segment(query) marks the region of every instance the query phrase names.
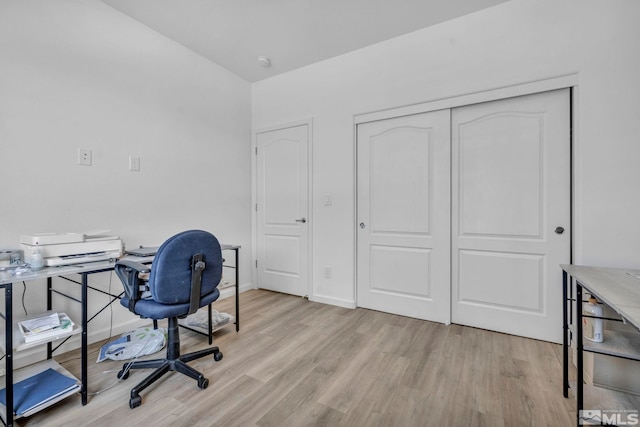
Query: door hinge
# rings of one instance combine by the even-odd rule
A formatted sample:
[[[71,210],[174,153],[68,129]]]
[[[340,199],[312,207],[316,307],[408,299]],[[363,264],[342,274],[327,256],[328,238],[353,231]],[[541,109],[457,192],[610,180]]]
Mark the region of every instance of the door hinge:
[[[256,258],[255,265],[256,269],[258,266],[258,261]]]
[[[257,213],[258,209],[258,205],[256,202],[255,206],[255,210]]]
[[[256,145],[255,149],[255,153],[257,156],[258,152],[258,148]]]

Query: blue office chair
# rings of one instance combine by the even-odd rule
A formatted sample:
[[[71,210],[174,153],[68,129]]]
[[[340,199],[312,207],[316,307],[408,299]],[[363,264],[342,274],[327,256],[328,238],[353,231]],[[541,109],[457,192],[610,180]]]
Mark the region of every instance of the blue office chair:
[[[155,371],[132,389],[129,405],[132,409],[142,404],[139,393],[157,380],[169,371],[177,371],[197,380],[198,387],[202,389],[207,388],[209,381],[204,375],[188,365],[187,362],[213,354],[215,362],[222,359],[222,354],[216,346],[180,356],[179,320],[218,299],[220,294],[217,287],[220,282],[222,273],[222,257],[220,244],[213,234],[198,230],[190,230],[175,235],[164,242],[159,248],[151,266],[125,260],[118,261],[115,266],[115,271],[126,289],[120,303],[142,318],[153,319],[156,326],[158,319],[168,319],[168,329],[167,350],[165,359],[135,361],[124,364],[123,368],[118,374],[118,378],[124,379],[128,378],[130,369],[155,368]],[[139,277],[141,273],[149,273],[148,282],[144,281]]]

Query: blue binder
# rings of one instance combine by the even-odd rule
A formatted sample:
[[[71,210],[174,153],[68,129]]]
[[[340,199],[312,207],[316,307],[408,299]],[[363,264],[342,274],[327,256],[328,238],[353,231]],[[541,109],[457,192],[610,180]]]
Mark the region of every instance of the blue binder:
[[[22,415],[26,412],[55,398],[76,387],[78,383],[76,379],[68,377],[50,368],[46,370],[19,382],[14,383],[13,389],[14,411],[15,415]],[[0,391],[0,403],[6,406],[6,388]]]

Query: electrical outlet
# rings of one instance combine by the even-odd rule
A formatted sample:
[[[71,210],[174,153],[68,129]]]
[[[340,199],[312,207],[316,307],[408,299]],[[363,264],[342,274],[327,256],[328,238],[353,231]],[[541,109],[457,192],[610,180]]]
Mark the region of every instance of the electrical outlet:
[[[324,278],[331,278],[332,276],[332,267],[330,266],[325,266],[324,269]]]
[[[137,157],[129,156],[129,170],[132,171],[140,171],[140,157]]]
[[[89,149],[78,148],[78,165],[82,165],[91,166],[92,164],[92,151]]]

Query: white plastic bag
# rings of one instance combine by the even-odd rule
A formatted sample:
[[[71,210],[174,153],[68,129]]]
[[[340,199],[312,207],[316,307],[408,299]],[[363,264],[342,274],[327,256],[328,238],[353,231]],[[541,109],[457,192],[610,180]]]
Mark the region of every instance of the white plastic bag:
[[[104,352],[104,356],[109,359],[116,360],[127,360],[146,355],[155,353],[163,349],[166,344],[166,328],[153,329],[152,327],[145,327],[123,334],[121,338],[107,346]]]

